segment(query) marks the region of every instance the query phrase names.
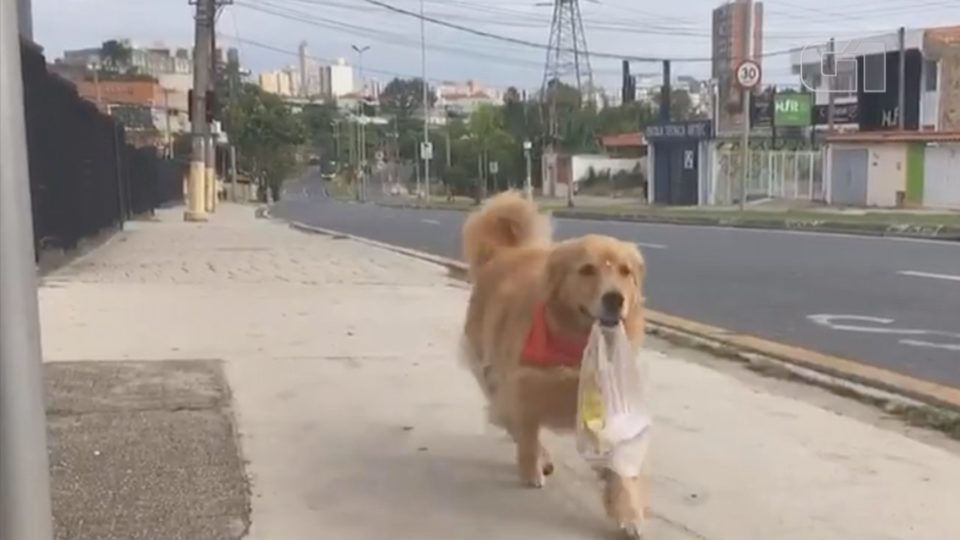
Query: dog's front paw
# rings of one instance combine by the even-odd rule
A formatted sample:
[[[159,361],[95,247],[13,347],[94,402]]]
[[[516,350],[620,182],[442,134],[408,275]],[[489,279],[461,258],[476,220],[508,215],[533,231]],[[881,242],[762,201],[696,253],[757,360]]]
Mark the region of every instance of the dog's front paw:
[[[643,524],[640,522],[633,522],[635,523],[620,524],[620,528],[626,538],[633,540],[639,540],[643,538]]]
[[[521,480],[527,486],[531,488],[540,489],[544,487],[546,482],[546,478],[543,472],[539,469],[527,474],[523,474]]]

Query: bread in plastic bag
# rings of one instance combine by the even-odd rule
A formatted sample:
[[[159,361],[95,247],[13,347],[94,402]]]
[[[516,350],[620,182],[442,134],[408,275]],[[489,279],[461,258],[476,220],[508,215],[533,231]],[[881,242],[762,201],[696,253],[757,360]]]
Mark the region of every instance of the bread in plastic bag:
[[[587,346],[584,350],[579,381],[576,437],[578,450],[592,467],[609,469],[624,477],[638,477],[648,449],[651,418],[646,399],[646,366],[640,363],[622,325],[607,328],[598,324],[592,329]]]

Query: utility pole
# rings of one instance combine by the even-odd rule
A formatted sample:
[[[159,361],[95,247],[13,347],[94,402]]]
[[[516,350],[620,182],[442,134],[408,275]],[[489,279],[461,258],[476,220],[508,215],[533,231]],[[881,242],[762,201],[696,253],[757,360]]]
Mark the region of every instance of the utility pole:
[[[424,12],[424,0],[420,0],[420,20],[421,42],[422,78],[422,94],[424,119],[423,134],[423,149],[426,150],[429,146],[429,110],[430,106],[428,96],[428,85],[427,81],[425,25]],[[427,152],[421,152],[424,163],[424,172],[425,200],[429,204],[430,196],[430,159],[432,156]]]
[[[167,145],[167,156],[171,158],[173,157],[173,140],[172,135],[170,114],[169,97],[170,89],[164,88],[162,90],[164,97],[164,105],[165,127],[166,132],[165,137]],[[99,99],[99,88],[98,90],[98,101]]]
[[[334,120],[332,124],[334,129],[334,150],[336,166],[334,173],[338,172],[341,164],[341,145],[340,124],[339,120]]]
[[[532,158],[531,153],[532,149],[532,145],[531,141],[527,140],[523,144],[526,163],[525,195],[528,200],[533,200],[532,173]]]
[[[477,160],[477,173],[478,175],[475,190],[475,203],[479,206],[482,202],[485,196],[485,182],[483,172],[483,157],[482,151],[478,153]]]
[[[20,4],[20,14],[16,2],[4,1],[0,3],[0,110],[4,119],[0,124],[0,147],[4,150],[0,163],[0,255],[4,264],[0,276],[0,480],[0,538],[14,540],[52,540],[53,534],[43,375],[38,307],[31,195],[30,191],[20,51],[20,24],[29,24],[29,2]],[[23,39],[32,41],[27,33]]]
[[[32,0],[17,0],[18,6],[19,34],[26,40],[33,41],[33,29],[32,6]]]
[[[363,76],[363,53],[370,49],[368,45],[360,47],[356,45],[352,45],[353,50],[358,54],[359,81],[360,87],[358,103],[358,121],[357,130],[359,145],[359,151],[358,166],[359,170],[357,188],[357,201],[364,202],[366,194],[365,178],[366,180],[365,167],[366,163],[365,116],[363,109],[366,92],[366,88]]]
[[[672,98],[671,81],[671,60],[663,60],[662,65],[662,85],[660,98],[659,111],[660,122],[667,125],[671,120],[671,102]]]
[[[230,171],[231,193],[231,202],[237,202],[237,164],[236,145],[231,144],[229,151],[230,155]]]
[[[828,66],[829,70],[828,77],[828,109],[827,113],[828,117],[827,122],[828,130],[828,134],[832,134],[834,130],[835,102],[835,97],[834,92],[837,73],[835,53],[835,39],[831,37],[828,43],[828,54],[829,62]]]
[[[900,27],[898,31],[899,58],[898,75],[898,129],[902,131],[905,129],[905,90],[906,64],[905,27]]]
[[[196,5],[195,28],[193,95],[191,124],[192,138],[192,152],[187,191],[187,208],[184,214],[185,221],[204,221],[208,220],[206,197],[206,146],[205,141],[207,129],[206,116],[206,91],[209,86],[210,74],[210,52],[212,25],[215,7],[214,0],[190,0]]]
[[[215,131],[212,116],[209,111],[214,105],[208,101],[205,105],[208,109],[206,116],[209,120],[206,126],[206,140],[207,148],[205,156],[207,196],[206,200],[208,212],[212,213],[216,211],[218,200],[216,165],[216,156],[217,140],[219,136],[219,130]],[[208,95],[213,96],[215,91],[216,72],[217,64],[215,23],[220,5],[224,3],[223,0],[213,0],[211,15],[209,22],[209,33],[210,37],[209,46],[209,74],[207,86]]]
[[[99,74],[101,67],[101,63],[98,61],[93,67],[93,72],[95,91],[95,96],[97,108],[101,113],[103,112],[102,95]]]

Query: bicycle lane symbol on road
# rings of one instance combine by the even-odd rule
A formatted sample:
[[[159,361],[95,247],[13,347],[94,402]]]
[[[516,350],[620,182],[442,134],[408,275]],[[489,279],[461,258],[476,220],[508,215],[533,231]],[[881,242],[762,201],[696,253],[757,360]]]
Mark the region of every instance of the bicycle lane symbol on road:
[[[807,319],[816,324],[833,330],[886,335],[901,336],[898,342],[903,345],[926,348],[960,351],[960,333],[946,331],[908,328],[900,328],[892,326],[896,321],[892,319],[868,316],[831,314],[808,315]]]

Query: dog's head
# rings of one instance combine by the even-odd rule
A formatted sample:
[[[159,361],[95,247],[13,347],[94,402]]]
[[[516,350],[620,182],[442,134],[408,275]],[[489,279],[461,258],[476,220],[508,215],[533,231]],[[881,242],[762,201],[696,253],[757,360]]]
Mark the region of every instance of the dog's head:
[[[606,326],[613,326],[630,318],[639,316],[643,302],[643,280],[645,272],[645,264],[639,249],[634,245],[606,236],[590,235],[556,244],[548,258],[546,272],[546,293],[549,303],[563,313],[563,318],[581,328],[590,328],[596,321]]]

